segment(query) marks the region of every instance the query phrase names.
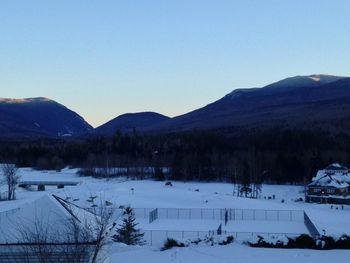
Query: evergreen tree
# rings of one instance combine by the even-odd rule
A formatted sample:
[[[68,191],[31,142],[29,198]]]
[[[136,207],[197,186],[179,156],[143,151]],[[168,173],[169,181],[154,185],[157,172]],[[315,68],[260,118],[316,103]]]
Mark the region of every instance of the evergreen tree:
[[[135,222],[135,219],[133,211],[131,207],[129,206],[128,206],[124,208],[124,212],[123,213],[124,217],[123,221],[119,226],[116,231],[117,233],[112,237],[113,241],[118,242],[124,243],[128,245],[141,245],[144,243],[143,239],[144,233],[141,233],[139,229],[135,227],[139,224]]]

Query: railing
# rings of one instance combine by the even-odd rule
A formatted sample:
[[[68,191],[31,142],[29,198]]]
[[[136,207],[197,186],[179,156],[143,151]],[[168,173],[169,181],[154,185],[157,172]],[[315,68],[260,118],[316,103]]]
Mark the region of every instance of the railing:
[[[21,181],[17,184],[21,187],[23,186],[36,185],[46,185],[48,186],[57,185],[74,186],[79,184],[79,182],[75,181]]]
[[[85,243],[22,243],[4,244],[0,244],[0,262],[14,263],[21,262],[42,262],[43,258],[45,258],[45,261],[54,263],[65,262],[76,262],[87,263],[91,262],[91,259],[97,243],[91,242]]]

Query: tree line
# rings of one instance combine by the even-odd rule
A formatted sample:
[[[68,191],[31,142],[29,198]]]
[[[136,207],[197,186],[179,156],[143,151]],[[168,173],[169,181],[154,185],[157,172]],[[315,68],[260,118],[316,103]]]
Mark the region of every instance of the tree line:
[[[322,131],[315,131],[275,128],[270,130],[260,131],[248,131],[244,134],[229,136],[219,131],[212,132],[204,131],[194,131],[170,134],[151,135],[136,133],[124,133],[118,132],[112,137],[95,136],[84,138],[63,140],[59,139],[51,139],[25,140],[13,142],[6,141],[0,142],[0,161],[14,163],[21,167],[34,167],[38,169],[52,169],[59,170],[66,166],[79,167],[83,168],[82,175],[105,176],[114,176],[123,175],[141,179],[147,177],[152,177],[159,180],[206,181],[222,181],[236,183],[247,186],[253,183],[257,186],[263,182],[274,183],[302,183],[310,180],[318,170],[333,162],[339,162],[345,165],[350,163],[350,159],[347,152],[350,147],[350,136],[346,134],[333,135]]]

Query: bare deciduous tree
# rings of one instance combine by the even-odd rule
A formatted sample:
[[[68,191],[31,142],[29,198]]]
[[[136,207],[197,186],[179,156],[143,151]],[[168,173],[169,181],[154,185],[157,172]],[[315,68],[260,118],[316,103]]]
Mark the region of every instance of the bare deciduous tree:
[[[20,234],[21,252],[25,256],[26,260],[34,257],[42,263],[53,263],[57,262],[78,263],[83,263],[87,262],[91,263],[104,262],[105,255],[103,251],[108,239],[110,232],[116,224],[111,222],[112,214],[114,210],[107,202],[103,202],[88,212],[81,208],[75,206],[73,210],[68,209],[70,205],[75,205],[55,196],[54,196],[69,211],[72,217],[59,223],[56,230],[49,218],[36,217],[35,222],[28,225],[28,222],[22,222],[17,228]],[[82,209],[79,211],[73,211],[76,209]],[[78,217],[76,213],[81,214]]]
[[[65,227],[59,231],[53,229],[49,221],[38,218],[33,222],[32,226],[23,225],[18,227],[18,230],[20,234],[20,242],[19,251],[22,256],[21,262],[30,262],[37,261],[43,263],[53,263],[57,262],[78,263],[92,262],[91,259],[92,252],[94,251],[95,243],[92,239],[90,233],[87,228],[83,227],[79,224],[73,218],[62,223]]]
[[[1,167],[2,173],[4,177],[5,183],[7,184],[8,190],[8,200],[12,200],[16,199],[15,191],[16,189],[17,184],[20,178],[20,177],[18,174],[18,169],[15,164],[3,164]]]
[[[116,225],[116,223],[113,223],[112,220],[113,213],[115,209],[110,202],[104,201],[100,198],[100,203],[91,210],[94,215],[93,224],[85,223],[85,230],[91,233],[94,233],[94,238],[95,244],[91,263],[96,263],[100,253],[106,245],[108,240],[109,235],[111,231]]]

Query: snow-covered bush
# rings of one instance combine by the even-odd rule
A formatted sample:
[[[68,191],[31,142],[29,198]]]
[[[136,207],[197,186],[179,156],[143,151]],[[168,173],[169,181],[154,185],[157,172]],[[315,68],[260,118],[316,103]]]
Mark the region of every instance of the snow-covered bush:
[[[165,242],[161,250],[162,251],[173,248],[174,247],[188,247],[192,245],[202,245],[200,244],[212,246],[217,245],[221,245],[221,246],[230,244],[234,242],[234,238],[231,234],[227,236],[206,236],[202,238],[192,239],[188,239],[184,241],[182,241],[176,240],[172,238],[168,238]]]
[[[324,235],[317,239],[315,239],[310,236],[306,234],[303,234],[295,238],[288,238],[288,241],[286,242],[279,240],[275,242],[266,241],[263,237],[259,236],[257,242],[247,242],[247,244],[252,247],[276,248],[287,248],[308,249],[317,249],[321,250],[336,249],[350,249],[350,236],[344,235],[339,238],[336,241],[333,237]]]
[[[176,240],[172,238],[167,238],[167,239],[164,244],[162,248],[161,247],[161,251],[167,250],[172,248],[175,247],[185,247],[185,244]]]
[[[336,245],[337,249],[350,249],[350,236],[346,235],[343,235],[336,241]]]
[[[333,249],[337,248],[336,246],[336,242],[334,238],[330,236],[323,236],[318,239],[323,242],[318,242],[323,246],[318,248],[322,249]]]
[[[234,237],[231,235],[230,235],[226,237],[226,238],[217,244],[221,245],[226,245],[230,244],[234,242]]]
[[[169,181],[165,183],[165,186],[169,186],[172,187],[174,185]]]
[[[311,249],[316,247],[316,244],[314,239],[310,236],[306,234],[302,234],[294,239],[291,238],[290,237],[286,246],[288,248],[294,248]]]

